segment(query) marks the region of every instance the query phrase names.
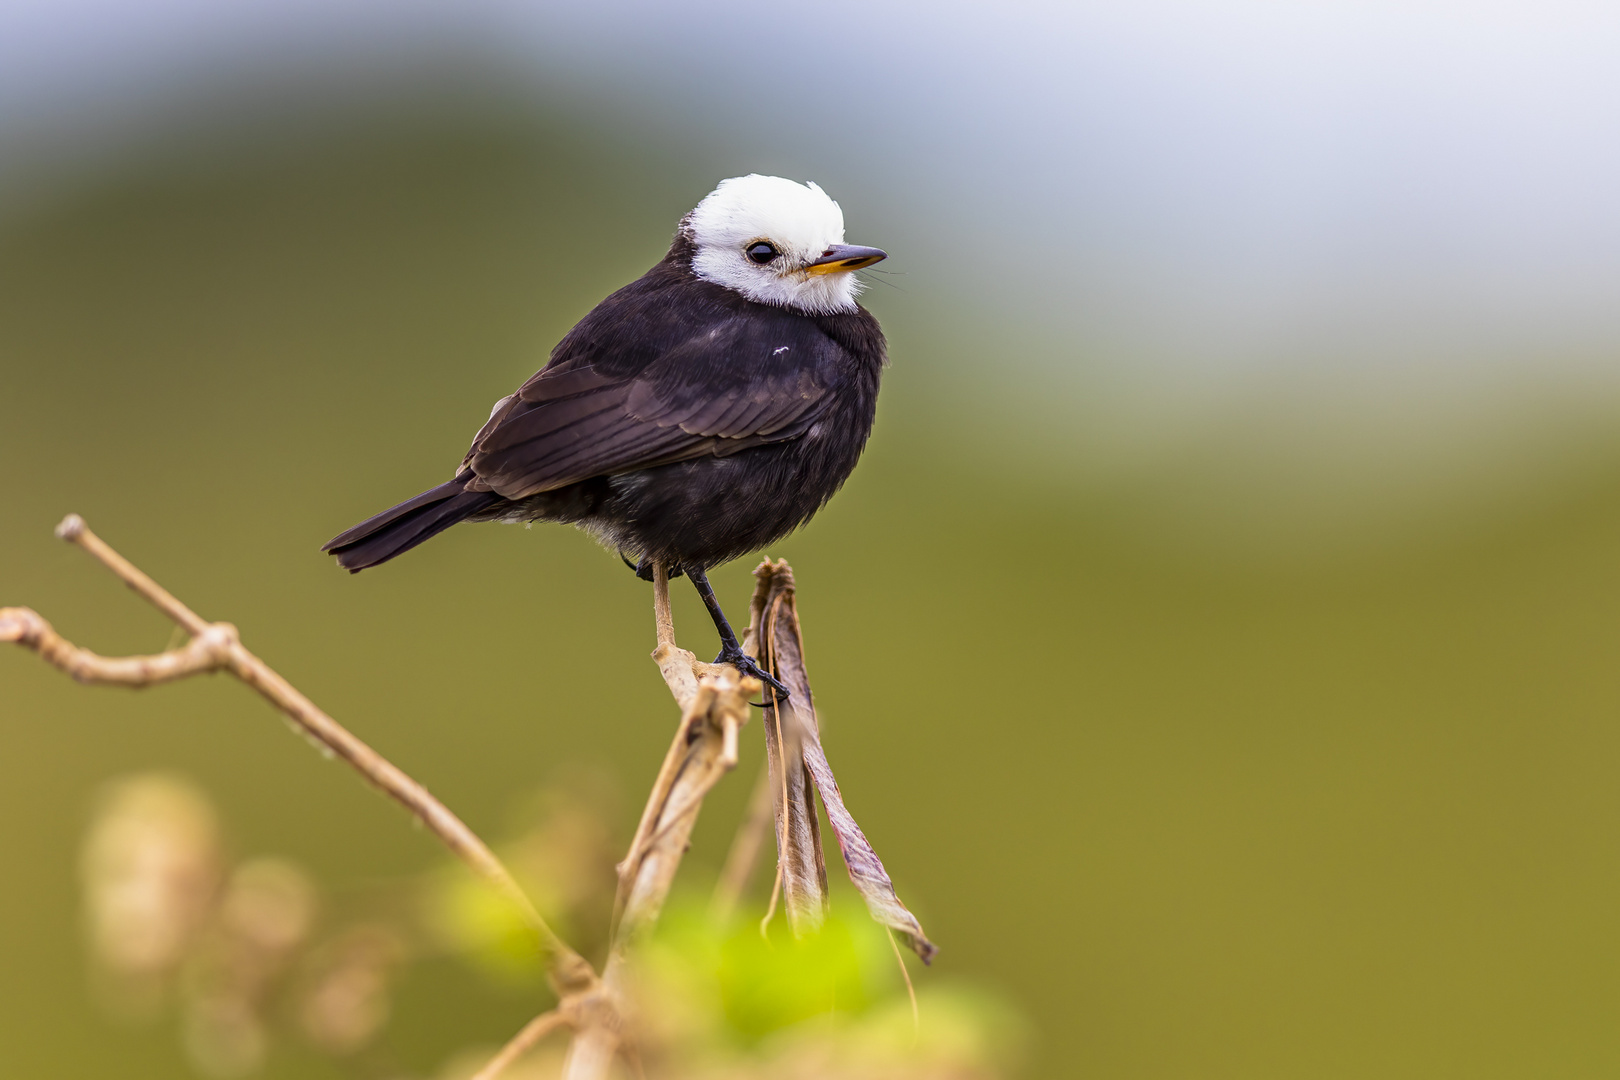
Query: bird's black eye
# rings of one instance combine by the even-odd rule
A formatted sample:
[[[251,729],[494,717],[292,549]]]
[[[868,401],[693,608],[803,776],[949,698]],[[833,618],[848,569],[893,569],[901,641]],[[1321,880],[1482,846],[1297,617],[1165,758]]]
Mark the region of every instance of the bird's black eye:
[[[779,257],[780,253],[770,242],[761,241],[752,244],[745,249],[748,257],[757,264],[767,264]]]

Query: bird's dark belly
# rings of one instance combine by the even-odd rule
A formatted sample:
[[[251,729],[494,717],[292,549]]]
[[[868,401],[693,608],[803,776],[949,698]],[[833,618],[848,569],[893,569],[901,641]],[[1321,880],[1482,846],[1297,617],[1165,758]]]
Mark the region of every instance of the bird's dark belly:
[[[609,482],[610,495],[586,526],[599,533],[603,541],[624,551],[674,564],[693,564],[706,569],[760,549],[786,536],[809,518],[836,492],[855,465],[852,459],[844,466],[814,435],[777,446],[761,446],[726,457],[696,459],[614,477]]]
[[[506,506],[505,519],[568,521],[586,529],[605,545],[633,557],[646,557],[672,565],[715,566],[775,543],[806,521],[837,491],[853,469],[864,441],[829,439],[820,425],[799,438],[776,445],[760,446],[723,457],[706,457],[587,481]]]

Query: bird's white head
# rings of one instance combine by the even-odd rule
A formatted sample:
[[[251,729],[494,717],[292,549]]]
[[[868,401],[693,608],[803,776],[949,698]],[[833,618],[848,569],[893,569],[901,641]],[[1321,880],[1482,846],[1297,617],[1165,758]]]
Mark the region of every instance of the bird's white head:
[[[853,311],[861,285],[852,271],[876,263],[887,256],[880,249],[844,245],[844,223],[841,207],[813,183],[803,185],[783,178],[753,174],[722,181],[684,220],[681,226],[695,248],[691,266],[698,277],[731,289],[757,302],[782,306],[813,314]]]

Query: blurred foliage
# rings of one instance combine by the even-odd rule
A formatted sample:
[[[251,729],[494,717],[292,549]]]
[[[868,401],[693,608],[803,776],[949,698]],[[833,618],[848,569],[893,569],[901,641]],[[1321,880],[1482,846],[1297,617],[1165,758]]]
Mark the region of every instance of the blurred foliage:
[[[1612,930],[1620,899],[1620,678],[1620,447],[1599,441],[1553,468],[1518,461],[1497,496],[1459,505],[1432,491],[1423,529],[1386,529],[1368,543],[1350,522],[1326,541],[1243,547],[1163,508],[1163,491],[1203,493],[1226,516],[1267,517],[1219,498],[1223,446],[1191,440],[1161,464],[1161,487],[1066,485],[1042,426],[960,393],[969,369],[1021,400],[1065,412],[1071,390],[1014,355],[1029,335],[913,276],[869,295],[894,344],[874,441],[850,485],[808,529],[771,552],[794,561],[826,741],[846,796],[943,953],[920,987],[957,976],[1004,992],[1032,1021],[1029,1074],[1137,1077],[1610,1075],[1620,1070],[1620,937]],[[658,259],[676,220],[717,178],[776,163],[671,140],[555,99],[552,112],[429,94],[329,122],[325,102],[290,120],[229,123],[223,144],[164,143],[0,222],[0,601],[34,606],[77,642],[109,654],[161,649],[171,629],[49,530],[72,510],[205,616],[236,622],[250,646],[489,836],[525,834],[509,817],[519,792],[587,765],[629,792],[650,783],[674,717],[654,668],[647,588],[582,536],[565,529],[458,528],[385,569],[346,579],[315,551],[334,532],[443,476],[487,412],[590,305]],[[107,779],[158,767],[198,778],[244,852],[277,852],[323,884],[320,920],[431,869],[439,853],[386,802],[318,758],[237,685],[205,679],[142,694],[88,690],[10,650],[0,653],[0,1075],[173,1077],[184,1067],[173,1031],[144,1026],[110,1034],[83,981],[74,862],[88,801]],[[534,1014],[534,984],[429,950],[392,986],[387,1040],[400,1068],[424,1076],[474,1042],[497,1044]],[[717,866],[748,785],[725,783],[704,809],[689,872]],[[330,1054],[302,1039],[270,1046],[265,1077],[338,1076]],[[677,628],[691,649],[716,648],[699,605],[677,590]],[[729,604],[748,596],[746,564],[714,575]],[[850,204],[862,239],[906,251]],[[454,944],[498,964],[501,934]],[[761,1054],[795,1037],[751,1020]],[[875,1005],[840,1028],[861,1032],[890,1006]],[[359,974],[331,993],[366,996]],[[748,730],[742,776],[761,754]],[[335,965],[347,947],[318,938]],[[387,949],[354,948],[385,968]]]
[[[650,1030],[647,1047],[659,1075],[696,1078],[757,1076],[963,1080],[1006,1076],[1018,1061],[1026,1033],[1022,1021],[1003,1001],[983,991],[925,984],[915,1021],[885,931],[865,917],[860,900],[850,888],[833,896],[833,913],[818,933],[798,941],[787,935],[779,915],[767,940],[751,918],[727,930],[717,927],[691,899],[669,912],[649,948],[638,989]]]
[[[125,991],[108,1002],[124,1020],[150,1023],[163,1017],[163,1001],[177,1000],[183,1047],[195,1073],[231,1079],[260,1073],[276,1044],[296,1040],[355,1075],[382,1077],[420,1075],[400,1066],[386,1036],[393,996],[414,965],[436,955],[454,957],[503,984],[519,982],[538,1013],[547,998],[542,960],[508,904],[456,863],[390,883],[317,918],[318,888],[304,869],[282,859],[252,858],[226,870],[213,802],[192,783],[171,775],[146,773],[109,785],[84,844],[84,895],[90,955],[98,983]],[[821,932],[795,941],[779,918],[769,939],[753,923],[729,928],[715,924],[698,903],[677,898],[637,965],[638,1054],[658,1075],[696,1079],[736,1076],[874,1077],[958,1080],[1003,1077],[1023,1038],[1019,1022],[1005,1005],[985,993],[929,989],[924,1024],[914,1023],[895,965],[900,958],[847,889]],[[504,846],[525,879],[556,925],[604,925],[613,901],[613,866],[603,805],[575,784],[546,789],[533,825]],[[494,1049],[474,1047],[449,1056],[445,1080],[475,1071]],[[537,1058],[554,1075],[553,1054]],[[144,1007],[137,1014],[127,1003],[138,995]],[[601,936],[578,944],[606,947]]]
[[[615,866],[628,845],[629,835],[613,828],[626,814],[611,782],[587,769],[574,770],[526,801],[517,816],[525,822],[520,838],[498,847],[497,852],[549,923],[570,946],[590,957],[605,955],[617,880]],[[532,933],[517,911],[459,865],[445,867],[424,900],[424,921],[441,946],[472,959],[488,975],[520,987],[544,986],[544,971],[534,955]]]

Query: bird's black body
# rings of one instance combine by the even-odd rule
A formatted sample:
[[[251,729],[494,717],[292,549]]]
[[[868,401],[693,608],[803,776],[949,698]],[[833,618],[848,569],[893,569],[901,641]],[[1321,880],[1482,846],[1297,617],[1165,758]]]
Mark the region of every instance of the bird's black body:
[[[849,477],[870,434],[886,348],[877,321],[863,308],[824,316],[756,301],[693,274],[692,243],[683,231],[664,258],[643,277],[608,297],[563,337],[546,366],[494,410],[453,479],[349,530],[325,545],[343,567],[356,572],[388,560],[460,521],[559,521],[582,526],[611,548],[701,580],[705,570],[778,541],[817,512]]]

